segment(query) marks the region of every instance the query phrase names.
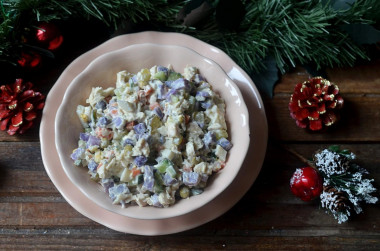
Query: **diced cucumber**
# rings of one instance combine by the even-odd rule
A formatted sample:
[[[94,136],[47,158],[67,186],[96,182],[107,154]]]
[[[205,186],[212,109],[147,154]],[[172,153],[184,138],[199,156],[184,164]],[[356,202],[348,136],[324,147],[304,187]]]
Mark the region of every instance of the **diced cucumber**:
[[[165,72],[161,71],[159,72],[157,72],[154,76],[154,78],[159,80],[162,81],[162,82],[167,80],[167,76]]]
[[[170,165],[166,168],[166,173],[167,173],[173,178],[175,178],[177,174],[177,173],[174,167]]]
[[[168,167],[173,165],[170,160],[165,158],[156,165],[154,167],[161,173],[165,173],[167,168],[168,168]]]
[[[178,79],[183,77],[182,76],[180,73],[174,72],[170,72],[167,80],[169,81],[173,81]]]
[[[160,173],[159,172],[155,172],[154,175],[155,182],[154,185],[154,189],[153,187],[154,192],[158,194],[159,193],[163,192],[164,190],[164,183]]]

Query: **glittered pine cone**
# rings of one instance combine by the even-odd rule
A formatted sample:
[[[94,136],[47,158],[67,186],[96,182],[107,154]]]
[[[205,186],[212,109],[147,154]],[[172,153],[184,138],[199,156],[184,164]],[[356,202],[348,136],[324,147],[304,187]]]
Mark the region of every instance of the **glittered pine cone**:
[[[345,156],[341,154],[339,154],[328,149],[323,149],[325,150],[320,150],[315,153],[313,157],[313,158],[315,165],[318,169],[318,171],[322,172],[325,176],[329,177],[336,174],[338,175],[342,174],[346,172],[350,166],[350,160]]]
[[[344,212],[342,211],[347,210],[350,208],[348,204],[349,204],[349,200],[348,199],[344,193],[339,191],[335,188],[332,186],[323,186],[323,191],[320,197],[321,197],[321,201],[322,207],[338,212]]]
[[[295,87],[294,92],[291,96],[289,104],[289,108],[291,117],[296,120],[297,125],[302,128],[308,128],[314,131],[320,130],[325,127],[333,125],[338,119],[337,109],[342,108],[344,102],[342,97],[339,94],[339,90],[338,86],[321,77],[314,77],[302,83],[297,84]]]
[[[37,116],[37,111],[43,109],[44,105],[44,96],[39,92],[37,92],[32,89],[33,85],[29,82],[25,82],[21,79],[17,79],[13,84],[0,86],[0,130],[7,130],[8,135],[13,135],[17,132],[21,134],[27,130],[33,125],[33,121]]]

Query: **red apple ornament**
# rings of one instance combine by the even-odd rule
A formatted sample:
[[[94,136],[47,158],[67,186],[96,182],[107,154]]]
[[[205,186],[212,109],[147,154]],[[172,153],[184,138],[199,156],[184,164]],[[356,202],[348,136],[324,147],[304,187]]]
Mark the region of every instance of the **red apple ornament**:
[[[319,196],[323,190],[323,181],[318,171],[311,167],[306,167],[302,168],[298,168],[294,173],[290,181],[290,187],[293,194],[298,197],[304,201],[310,201]]]

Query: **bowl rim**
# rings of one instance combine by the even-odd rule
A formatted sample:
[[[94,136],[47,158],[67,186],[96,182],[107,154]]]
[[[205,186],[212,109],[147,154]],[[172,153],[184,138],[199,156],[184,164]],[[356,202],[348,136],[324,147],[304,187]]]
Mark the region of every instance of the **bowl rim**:
[[[130,45],[117,50],[106,53],[101,55],[88,64],[83,71],[76,76],[69,85],[65,92],[62,102],[58,108],[55,120],[55,138],[56,146],[60,162],[66,174],[74,185],[78,187],[83,194],[98,205],[109,211],[133,218],[146,220],[153,219],[162,219],[174,217],[189,213],[194,210],[203,206],[211,201],[229,187],[237,175],[243,163],[248,151],[250,142],[249,113],[242,94],[239,88],[234,82],[220,66],[218,63],[202,55],[190,48],[178,45],[167,45],[151,43],[149,42]],[[109,204],[105,205],[90,194],[95,192],[93,191],[89,192],[86,188],[80,185],[80,180],[68,169],[74,167],[75,167],[73,163],[68,166],[65,162],[69,154],[62,151],[61,136],[58,132],[63,116],[60,115],[64,112],[65,103],[66,105],[70,99],[70,95],[76,88],[77,83],[88,74],[91,69],[103,61],[116,55],[118,55],[143,47],[155,47],[176,48],[180,50],[184,50],[204,60],[217,69],[229,83],[233,88],[241,103],[240,105],[239,112],[244,114],[246,121],[245,127],[246,140],[244,145],[239,145],[239,151],[242,152],[243,157],[234,162],[234,166],[237,166],[236,171],[232,172],[232,175],[222,187],[213,192],[212,196],[207,196],[208,199],[196,204],[196,206],[191,206],[193,203],[186,203],[190,205],[186,210],[179,211],[174,208],[178,203],[178,201],[173,205],[167,208],[143,207],[134,206],[142,209],[147,208],[155,210],[173,211],[173,213],[145,215],[142,217],[138,214],[130,214],[128,208],[123,208],[119,205],[114,205],[110,199]],[[97,182],[91,181],[96,186],[100,186]],[[100,191],[104,196],[108,197],[104,191]],[[116,206],[119,210],[113,210]],[[87,179],[90,179],[89,174]],[[115,82],[111,84],[114,86]],[[122,213],[120,212],[122,208]]]

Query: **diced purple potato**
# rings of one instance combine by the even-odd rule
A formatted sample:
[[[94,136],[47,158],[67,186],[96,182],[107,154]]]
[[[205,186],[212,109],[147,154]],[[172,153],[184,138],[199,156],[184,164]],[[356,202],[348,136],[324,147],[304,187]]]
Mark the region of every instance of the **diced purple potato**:
[[[116,117],[112,119],[112,121],[116,128],[119,129],[123,127],[125,123],[123,122],[125,122],[123,118],[121,117]]]
[[[162,120],[162,119],[164,116],[164,115],[160,107],[156,106],[158,107],[153,108],[155,109],[153,110],[156,115]]]
[[[217,144],[221,146],[224,150],[229,151],[232,147],[233,146],[231,142],[225,138],[222,138],[218,140],[217,143]]]
[[[146,131],[146,127],[145,123],[140,123],[134,126],[133,127],[134,130],[136,134],[144,134]]]
[[[212,102],[208,101],[204,101],[206,102],[200,102],[200,105],[202,108],[207,110],[208,109],[212,106]]]
[[[186,185],[191,187],[194,186],[198,185],[201,179],[199,173],[193,172],[183,172],[182,177],[183,183]]]
[[[177,179],[173,178],[169,173],[165,173],[165,174],[163,178],[164,183],[167,187],[168,186],[175,184],[177,181]]]
[[[122,145],[123,145],[123,147],[127,145],[127,144],[133,146],[135,145],[133,140],[126,138],[128,139],[125,139]]]
[[[86,133],[80,133],[80,140],[82,140],[87,142],[89,138],[90,134]]]
[[[158,73],[159,72],[165,72],[167,75],[169,71],[167,67],[159,66],[157,68]]]
[[[83,154],[85,150],[82,148],[77,148],[71,155],[71,159],[74,160],[78,160],[82,154]]]
[[[113,187],[114,185],[114,180],[112,179],[107,179],[103,178],[101,181],[101,185],[103,186],[105,191],[108,195],[109,192],[109,189]]]
[[[162,134],[159,139],[159,143],[162,144],[164,144],[166,140],[164,136]]]
[[[95,124],[99,127],[105,127],[108,123],[109,125],[109,120],[105,117],[100,117],[98,120],[97,124]]]
[[[178,78],[178,79],[174,81],[171,85],[171,88],[178,90],[182,89],[189,90],[190,88],[189,81],[183,78]]]
[[[196,93],[196,97],[200,97],[209,98],[210,96],[210,94],[208,92],[204,91],[197,91]]]
[[[159,196],[157,194],[153,194],[150,198],[152,203],[152,206],[157,207],[163,207],[163,206],[159,201]]]
[[[100,146],[101,142],[102,141],[98,138],[94,136],[90,135],[86,145],[87,148],[91,146],[97,145],[95,146]]]
[[[173,85],[174,80],[168,80],[164,82],[165,84],[168,88],[172,88],[172,83]]]
[[[197,73],[194,77],[194,79],[195,83],[199,83],[203,81],[205,81],[205,79],[202,75],[198,74]]]
[[[204,135],[203,140],[204,144],[206,148],[209,148],[210,146],[215,144],[216,142],[216,136],[214,132],[210,131],[209,131]]]
[[[164,99],[165,99],[166,93],[166,91],[164,85],[165,84],[159,83],[158,82],[156,91],[157,95],[157,99],[161,100]]]
[[[131,79],[132,79],[133,83],[137,83],[138,82],[137,75],[133,75]]]
[[[97,102],[95,106],[96,109],[101,109],[102,110],[106,109],[107,105],[107,104],[104,100],[100,100],[102,101]]]
[[[206,82],[202,82],[200,86],[199,87],[200,89],[209,88],[210,86],[210,84]]]
[[[130,192],[126,184],[124,183],[122,183],[109,188],[108,190],[110,198],[113,200],[115,200],[117,196],[121,194],[125,194],[130,193]]]
[[[146,190],[150,191],[153,191],[154,184],[154,180],[153,167],[151,166],[146,165],[142,168],[144,168],[144,181],[143,186]]]
[[[138,156],[134,159],[134,163],[139,167],[143,166],[147,162],[147,158],[145,156],[141,155],[142,156]]]
[[[98,165],[94,160],[91,160],[88,165],[88,168],[91,172],[96,173]]]
[[[171,99],[171,96],[177,93],[179,91],[177,89],[173,88],[171,89],[166,93],[165,98],[167,100]]]

